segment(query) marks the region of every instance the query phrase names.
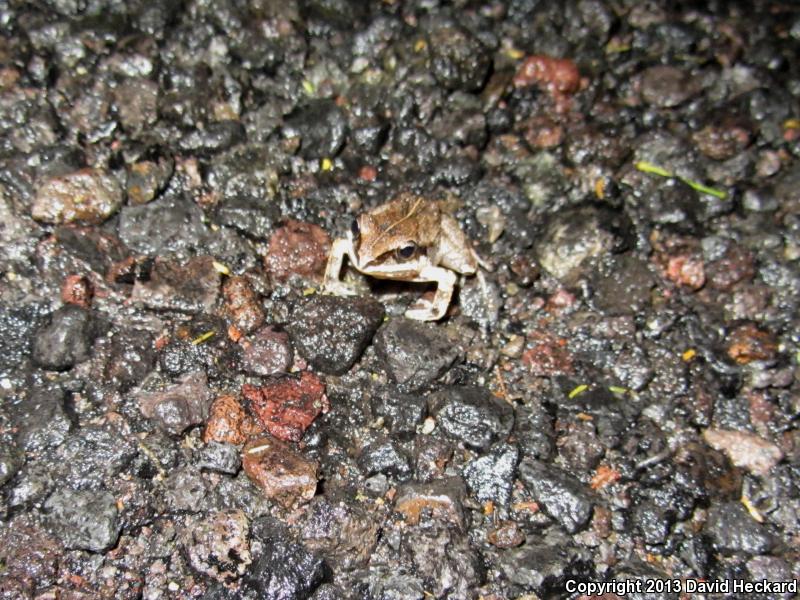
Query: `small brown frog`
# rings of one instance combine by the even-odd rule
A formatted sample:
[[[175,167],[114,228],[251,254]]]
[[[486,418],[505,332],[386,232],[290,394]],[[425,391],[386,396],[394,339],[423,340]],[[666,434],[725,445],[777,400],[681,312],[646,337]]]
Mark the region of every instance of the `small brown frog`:
[[[486,266],[477,255],[455,219],[444,211],[441,204],[409,193],[402,193],[383,205],[360,215],[354,220],[346,238],[335,239],[330,253],[323,282],[323,291],[340,295],[353,295],[353,290],[339,279],[344,256],[348,257],[350,264],[363,274],[378,278],[414,282],[437,282],[437,289],[433,301],[419,300],[406,311],[405,316],[412,319],[428,321],[441,319],[450,303],[456,281],[456,273],[467,275],[476,274],[478,265]]]

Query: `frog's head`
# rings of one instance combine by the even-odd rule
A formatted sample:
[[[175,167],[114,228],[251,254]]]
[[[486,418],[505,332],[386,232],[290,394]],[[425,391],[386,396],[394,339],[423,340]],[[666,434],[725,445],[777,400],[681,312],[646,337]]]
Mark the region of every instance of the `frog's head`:
[[[360,215],[352,222],[349,234],[354,249],[360,265],[367,266],[388,261],[399,263],[412,260],[416,257],[422,246],[414,228],[407,226],[403,223],[393,222],[377,218],[373,213],[365,213]]]

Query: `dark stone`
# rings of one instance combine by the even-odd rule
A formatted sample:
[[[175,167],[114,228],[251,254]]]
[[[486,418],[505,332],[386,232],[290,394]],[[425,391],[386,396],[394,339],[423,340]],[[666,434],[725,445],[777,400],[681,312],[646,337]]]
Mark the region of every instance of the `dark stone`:
[[[220,293],[220,274],[214,267],[214,259],[209,256],[199,256],[182,263],[166,259],[156,259],[148,281],[135,281],[131,299],[149,308],[157,310],[173,310],[190,313],[203,312],[210,312],[216,303]]]
[[[238,196],[222,199],[216,208],[215,213],[216,219],[219,224],[234,228],[247,236],[258,239],[264,238],[274,229],[274,225],[280,216],[276,204],[267,204],[264,199]]]
[[[431,413],[436,417],[439,427],[451,437],[461,441],[466,445],[480,451],[486,451],[494,442],[505,440],[511,431],[514,423],[514,410],[509,404],[494,396],[486,388],[469,386],[452,386],[432,394],[428,400]]]
[[[374,348],[385,364],[392,378],[403,392],[411,392],[419,390],[441,377],[461,355],[460,349],[454,345],[452,341],[434,325],[406,319],[393,319],[377,332]]]
[[[153,369],[156,355],[152,336],[149,332],[132,330],[118,330],[111,339],[108,358],[104,368],[106,378],[123,392],[144,381],[145,376]]]
[[[186,511],[195,513],[202,511],[207,508],[208,486],[205,480],[199,471],[189,467],[184,467],[171,472],[164,482],[163,486],[165,490],[164,500],[170,511]]]
[[[351,498],[336,496],[330,498],[326,496],[316,496],[308,506],[302,526],[302,541],[310,551],[323,555],[329,560],[334,560],[337,567],[348,571],[356,567],[361,567],[369,563],[379,539],[381,523],[379,516],[368,509],[363,508],[360,502]]]
[[[89,425],[81,428],[67,438],[57,451],[57,458],[65,469],[65,479],[73,489],[99,488],[104,481],[109,482],[129,465],[139,452],[136,445],[116,431],[95,425]]]
[[[674,511],[667,507],[663,507],[651,501],[645,501],[636,506],[632,515],[632,522],[638,529],[647,544],[656,545],[663,544],[666,540],[675,517]]]
[[[184,136],[179,143],[180,150],[206,155],[218,153],[244,141],[246,136],[244,127],[240,122],[228,120],[210,123],[202,129],[197,129]]]
[[[194,458],[194,462],[197,467],[202,470],[216,472],[231,475],[236,475],[241,468],[241,458],[239,450],[233,445],[214,441],[210,441],[208,444],[196,452]]]
[[[480,502],[491,501],[505,507],[509,503],[514,482],[519,455],[519,451],[516,446],[504,443],[493,446],[488,453],[469,462],[463,469],[464,478],[469,488]]]
[[[593,292],[592,299],[597,308],[610,315],[631,314],[640,314],[649,307],[650,303],[651,290],[655,283],[654,276],[650,271],[646,262],[631,254],[616,255],[600,262],[597,269],[590,273],[591,284]]]
[[[585,580],[581,575],[585,573],[589,557],[570,544],[568,540],[550,536],[541,542],[507,550],[498,555],[500,569],[511,582],[528,590],[535,590],[540,597],[553,597],[562,592],[567,579]]]
[[[19,446],[27,451],[38,451],[57,446],[64,441],[70,429],[72,424],[64,409],[65,393],[59,388],[44,388],[38,387],[29,391],[28,397],[24,398],[12,407],[10,411],[12,420],[16,427],[16,440]]]
[[[515,432],[522,455],[531,458],[546,459],[550,457],[555,447],[555,434],[553,424],[553,418],[541,404],[517,405],[514,433]]]
[[[473,36],[466,31],[454,26],[444,26],[429,32],[429,46],[431,62],[431,69],[436,80],[443,86],[449,89],[458,89],[467,92],[479,91],[484,85],[488,77],[492,62],[489,50]]]
[[[32,355],[35,362],[46,369],[59,370],[66,370],[74,365],[87,359],[90,355],[92,343],[99,332],[94,322],[90,312],[76,305],[65,305],[53,313],[49,324],[37,332],[33,344]]]
[[[328,569],[323,560],[313,555],[303,546],[286,539],[273,539],[265,542],[263,553],[259,559],[251,565],[249,572],[245,576],[246,584],[257,592],[260,600],[292,600],[309,597],[314,591],[328,577]]]
[[[143,392],[138,395],[138,402],[141,412],[146,417],[153,420],[158,427],[168,433],[179,435],[189,427],[201,423],[207,418],[209,409],[213,398],[207,384],[205,373],[201,371],[188,374],[176,384],[157,392]]]
[[[191,200],[169,195],[144,205],[123,207],[120,213],[119,226],[119,237],[134,253],[151,256],[160,256],[200,248],[205,242],[209,234],[204,222],[204,212]]]
[[[283,130],[285,137],[300,137],[300,153],[305,159],[332,158],[337,154],[344,144],[347,134],[347,120],[342,111],[332,100],[323,99],[314,101],[292,113],[286,120]]]
[[[754,555],[767,553],[775,546],[775,539],[763,525],[754,520],[740,502],[725,502],[712,505],[703,532],[710,538],[715,549],[725,554],[741,553]]]
[[[87,550],[94,552],[103,552],[114,546],[119,536],[121,528],[118,518],[118,513],[114,497],[106,491],[76,491],[65,487],[52,494],[44,504],[48,524],[54,535],[60,539],[67,548]]]
[[[401,479],[407,478],[411,472],[411,467],[409,459],[405,452],[392,440],[380,440],[369,445],[362,450],[358,460],[359,466],[367,477],[377,473],[381,473]]]
[[[592,516],[593,502],[589,490],[578,480],[571,475],[556,467],[539,461],[524,459],[519,467],[519,474],[520,478],[546,513],[558,522],[570,533],[575,533],[584,527]]]
[[[30,359],[31,342],[34,338],[35,333],[41,326],[45,318],[43,314],[44,305],[30,304],[18,307],[0,305],[0,377],[8,377],[18,374],[20,366]]]
[[[3,444],[0,448],[0,488],[14,477],[17,472],[21,469],[25,462],[25,457],[24,452],[12,445]]]
[[[369,298],[346,298],[323,295],[317,295],[295,312],[291,322],[287,327],[294,345],[302,356],[316,369],[329,374],[343,374],[354,364],[369,343],[383,320],[384,310],[381,304]]]
[[[403,544],[410,554],[415,568],[414,572],[423,579],[428,590],[436,597],[469,598],[471,591],[476,589],[483,581],[485,576],[485,569],[476,551],[471,547],[468,537],[457,529],[436,527],[422,528],[410,528],[404,537]]]
[[[405,439],[411,439],[416,433],[417,426],[423,422],[427,412],[427,404],[425,398],[419,395],[405,394],[394,388],[387,388],[379,391],[371,398],[371,404],[374,415],[378,417],[383,417],[385,426],[395,435]]]

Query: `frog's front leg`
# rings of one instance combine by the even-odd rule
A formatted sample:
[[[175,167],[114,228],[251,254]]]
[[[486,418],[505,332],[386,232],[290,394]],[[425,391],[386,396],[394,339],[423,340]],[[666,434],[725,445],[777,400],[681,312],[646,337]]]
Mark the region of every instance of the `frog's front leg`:
[[[437,283],[437,288],[432,301],[420,300],[410,307],[405,313],[406,318],[425,321],[437,320],[443,317],[450,303],[456,281],[456,275],[451,271],[440,267],[426,266],[420,272],[415,281],[428,281]]]
[[[345,296],[356,295],[356,291],[350,286],[341,281],[340,278],[344,257],[347,256],[351,263],[357,265],[353,248],[352,240],[348,238],[339,238],[334,241],[331,248],[323,280],[323,292],[335,295],[341,295]]]

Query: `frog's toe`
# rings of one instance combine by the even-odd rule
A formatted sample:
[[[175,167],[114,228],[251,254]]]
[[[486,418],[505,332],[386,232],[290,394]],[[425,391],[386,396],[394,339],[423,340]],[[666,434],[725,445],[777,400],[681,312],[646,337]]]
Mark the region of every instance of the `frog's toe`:
[[[323,293],[338,296],[355,296],[359,294],[355,287],[340,281],[338,282],[328,282],[323,287]]]
[[[405,311],[404,316],[410,319],[422,321],[432,321],[440,319],[443,315],[443,311],[437,310],[433,303],[427,301],[421,300],[416,302]]]

